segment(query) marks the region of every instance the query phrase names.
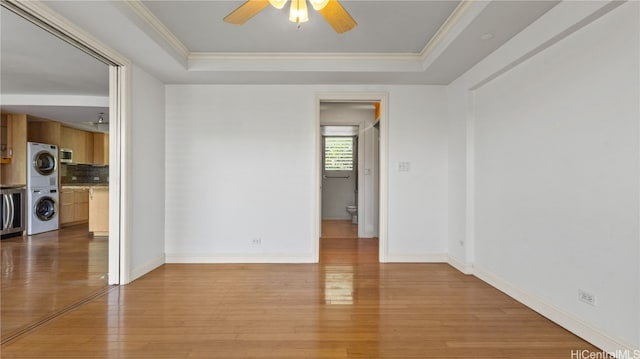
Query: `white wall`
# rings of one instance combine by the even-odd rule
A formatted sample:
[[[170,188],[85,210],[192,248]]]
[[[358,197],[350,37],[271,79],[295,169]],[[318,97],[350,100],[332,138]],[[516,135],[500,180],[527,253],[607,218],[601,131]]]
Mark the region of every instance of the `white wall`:
[[[629,2],[612,11],[478,89],[474,97],[475,121],[473,128],[475,195],[475,271],[483,277],[523,295],[524,299],[540,303],[569,322],[570,327],[592,329],[582,333],[608,350],[640,347],[640,264],[639,193],[640,173],[638,165],[639,147],[639,67],[638,2]],[[596,295],[596,305],[592,306],[578,301],[578,288]]]
[[[446,93],[443,87],[415,86],[405,86],[398,89],[390,94],[389,145],[389,224],[388,261],[446,261],[447,243],[447,121]],[[409,162],[410,172],[399,172],[398,167],[399,162]]]
[[[156,267],[164,263],[165,229],[164,225],[165,181],[165,148],[164,103],[165,93],[164,84],[144,71],[140,67],[133,65],[132,70],[132,82],[131,135],[132,139],[131,154],[131,170],[132,188],[131,192],[132,214],[131,221],[132,231],[130,247],[131,259],[131,276],[132,280],[146,273]]]
[[[422,86],[337,86],[169,85],[166,90],[167,142],[166,254],[168,262],[202,262],[247,261],[308,262],[313,261],[314,195],[316,116],[316,97],[318,93],[355,91],[386,92],[390,94],[389,117],[389,156],[392,168],[389,175],[389,251],[391,260],[430,260],[435,253],[441,260],[446,250],[446,104],[443,88]],[[411,173],[398,173],[392,165],[400,160],[412,162]],[[254,245],[250,242],[258,237],[262,240],[262,245]]]

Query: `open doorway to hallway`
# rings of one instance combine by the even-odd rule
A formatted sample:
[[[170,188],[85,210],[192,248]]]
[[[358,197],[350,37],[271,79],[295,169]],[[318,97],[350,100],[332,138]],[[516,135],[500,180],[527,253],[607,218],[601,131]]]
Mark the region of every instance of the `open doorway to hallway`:
[[[321,234],[322,238],[377,238],[379,229],[379,190],[380,164],[379,147],[379,101],[321,101],[319,119],[321,143]]]

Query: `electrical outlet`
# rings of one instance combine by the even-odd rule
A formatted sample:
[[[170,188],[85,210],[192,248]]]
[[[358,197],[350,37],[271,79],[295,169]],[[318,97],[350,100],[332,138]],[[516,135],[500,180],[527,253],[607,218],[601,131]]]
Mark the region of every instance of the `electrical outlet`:
[[[587,292],[579,288],[578,293],[578,297],[579,301],[595,306],[595,294]]]
[[[261,238],[253,238],[251,242],[251,244],[256,245],[261,245]]]

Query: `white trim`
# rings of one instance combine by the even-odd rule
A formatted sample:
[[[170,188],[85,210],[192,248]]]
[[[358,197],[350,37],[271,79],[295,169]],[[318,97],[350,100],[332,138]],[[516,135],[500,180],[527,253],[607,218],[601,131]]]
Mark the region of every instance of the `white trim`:
[[[111,89],[118,87],[117,93],[112,93],[111,99],[116,102],[111,106],[110,117],[116,114],[120,121],[110,121],[110,179],[109,233],[110,243],[119,242],[119,284],[128,284],[131,280],[131,255],[130,251],[132,226],[130,219],[132,211],[132,203],[130,199],[131,174],[131,140],[129,134],[131,134],[130,111],[131,85],[131,68],[122,66],[111,68],[117,87],[112,84]],[[118,203],[118,206],[112,206],[113,203]]]
[[[141,0],[131,0],[129,1],[116,1],[115,6],[121,10],[125,15],[135,22],[137,26],[141,29],[159,45],[169,52],[169,53],[184,66],[186,66],[188,57],[190,53],[189,49],[180,41],[178,37],[173,34],[167,26],[163,23],[147,8]]]
[[[130,172],[125,169],[127,162],[126,158],[128,148],[121,145],[129,133],[129,100],[130,96],[129,85],[130,79],[129,68],[131,64],[128,59],[104,44],[51,9],[42,2],[34,0],[29,1],[3,0],[2,5],[24,17],[39,27],[102,61],[107,61],[111,63],[110,72],[110,96],[109,100],[110,112],[110,177],[110,214],[109,229],[110,233],[109,248],[109,273],[108,284],[126,284],[129,276],[129,261],[128,244],[130,240],[130,225],[127,220],[130,216],[128,192],[124,191],[120,181],[126,184],[129,179]]]
[[[379,197],[379,219],[378,223],[379,251],[379,261],[383,262],[387,261],[388,251],[388,200],[389,158],[389,106],[390,106],[389,95],[385,93],[380,100],[380,119],[379,160]]]
[[[358,53],[352,54],[327,53],[211,53],[191,53],[188,58],[188,71],[284,71],[293,72],[304,71],[327,72],[366,72],[371,71],[408,72],[420,72],[424,70],[421,56],[417,54]]]
[[[121,174],[119,162],[119,154],[116,150],[120,148],[120,131],[121,123],[116,119],[121,116],[117,89],[121,80],[120,70],[116,67],[110,67],[109,72],[110,109],[109,114],[109,160],[110,164],[109,171],[109,241],[108,252],[109,284],[118,284],[123,283],[122,278],[122,269],[120,265],[123,262],[121,249],[123,246],[122,240],[126,237],[122,237],[119,226],[119,218],[120,214],[117,210],[121,207],[120,198],[120,178]]]
[[[165,254],[157,257],[132,270],[131,271],[130,281],[133,281],[147,274],[157,268],[165,264]]]
[[[453,267],[457,270],[467,275],[472,275],[473,273],[473,268],[474,268],[472,263],[465,263],[450,255],[447,255],[447,263]]]
[[[341,216],[343,217],[338,216],[332,217],[324,217],[325,220],[352,220],[352,217],[347,215],[348,216]]]
[[[478,278],[552,321],[601,349],[607,352],[614,353],[620,350],[627,350],[632,354],[635,352],[632,346],[617,340],[590,325],[574,315],[563,310],[555,306],[551,303],[520,288],[495,275],[489,271],[479,266],[474,266],[473,274]]]
[[[443,24],[425,46],[418,56],[420,56],[423,70],[427,69],[448,47],[462,32],[488,5],[491,1],[476,1],[462,0]]]
[[[69,106],[92,107],[109,107],[109,96],[93,96],[71,95],[52,95],[30,94],[2,94],[2,105],[8,105],[21,106],[37,104],[39,106]]]
[[[385,263],[448,263],[448,254],[445,252],[431,252],[429,253],[421,253],[405,255],[406,254],[400,255],[387,254]]]
[[[164,41],[165,41],[170,45],[172,49],[185,58],[189,56],[190,51],[164,24],[139,0],[130,0],[125,2],[130,8],[158,33]]]
[[[465,210],[466,214],[465,219],[465,237],[464,241],[465,257],[467,263],[471,263],[475,262],[475,233],[476,228],[475,221],[475,198],[476,200],[475,182],[475,95],[465,90],[465,96],[467,97],[466,108],[466,164],[465,172],[466,176],[465,183]]]
[[[389,94],[385,92],[328,92],[326,93],[317,93],[315,99],[316,112],[315,127],[315,136],[314,151],[316,159],[313,186],[313,193],[315,193],[312,223],[316,226],[312,231],[313,238],[312,242],[313,250],[313,255],[317,262],[319,259],[319,242],[321,226],[321,162],[320,103],[323,101],[379,101],[381,108],[380,121],[379,166],[379,231],[378,235],[379,241],[379,262],[385,262],[388,252],[388,175],[388,160]]]
[[[313,255],[286,256],[272,255],[266,255],[262,254],[258,255],[242,254],[231,254],[225,255],[213,254],[209,255],[205,254],[166,254],[165,259],[165,263],[228,263],[246,264],[244,263],[258,264],[262,263],[269,264],[309,263],[317,263]]]

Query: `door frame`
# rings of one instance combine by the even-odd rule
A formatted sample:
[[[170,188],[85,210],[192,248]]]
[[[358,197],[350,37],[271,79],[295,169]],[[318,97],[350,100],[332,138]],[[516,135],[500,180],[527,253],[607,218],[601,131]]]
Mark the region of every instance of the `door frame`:
[[[131,63],[128,59],[84,31],[39,1],[2,0],[1,6],[93,57],[109,66],[109,105],[110,113],[109,124],[109,153],[110,157],[109,176],[109,209],[108,284],[125,284],[130,282],[130,243],[131,225],[130,221],[131,201],[129,194],[131,181],[129,168],[130,164],[130,99]]]
[[[321,190],[322,180],[322,137],[320,127],[320,108],[321,102],[380,102],[380,124],[379,161],[379,242],[379,262],[386,262],[388,255],[388,143],[388,123],[389,95],[385,92],[327,92],[315,94],[315,103],[316,109],[314,150],[315,156],[314,185],[314,206],[312,222],[314,227],[313,234],[313,258],[315,262],[319,262],[322,213],[321,202],[322,194]]]

